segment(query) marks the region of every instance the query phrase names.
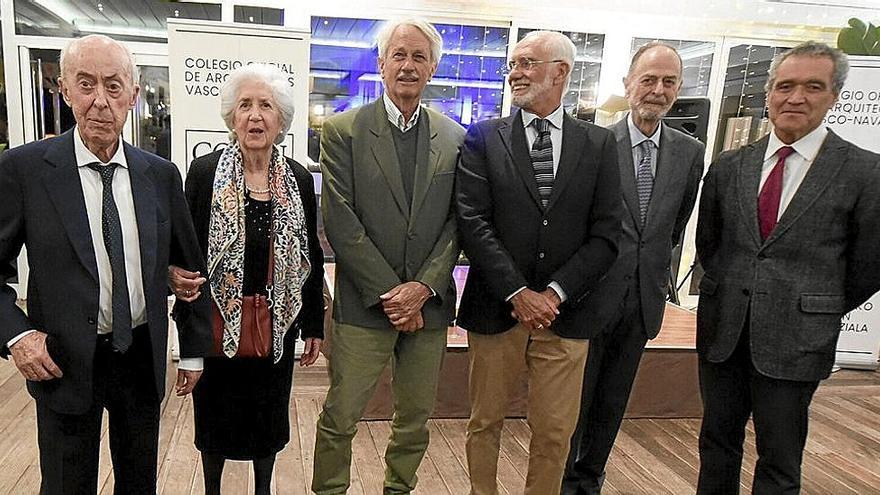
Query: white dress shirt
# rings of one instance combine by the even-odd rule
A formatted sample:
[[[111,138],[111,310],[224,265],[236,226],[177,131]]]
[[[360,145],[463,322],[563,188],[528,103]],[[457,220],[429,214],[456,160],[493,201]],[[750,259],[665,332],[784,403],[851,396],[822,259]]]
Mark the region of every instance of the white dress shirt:
[[[97,265],[99,282],[99,308],[97,328],[100,335],[112,332],[112,272],[109,258],[103,238],[102,224],[103,186],[99,172],[88,167],[92,163],[103,163],[87,148],[82,140],[77,127],[73,134],[74,148]],[[119,215],[122,231],[125,263],[131,313],[132,328],[146,323],[145,300],[143,286],[139,237],[127,161],[120,141],[115,153],[108,162],[117,164],[112,181],[113,195]]]
[[[554,179],[557,172],[561,155],[562,141],[562,130],[564,111],[563,106],[561,105],[544,119],[549,120],[550,137],[552,145],[553,163],[553,169]],[[533,119],[541,118],[535,114],[522,110],[522,118],[529,151],[538,137],[538,131],[532,124]],[[566,301],[567,295],[560,285],[557,281],[551,281],[547,286],[556,292],[562,302]],[[509,295],[505,300],[509,301],[516,295],[527,287],[521,287]]]
[[[787,207],[803,181],[818,153],[828,133],[828,129],[821,125],[791,145],[786,145],[776,135],[774,131],[770,133],[768,145],[765,152],[758,191],[759,195],[765,182],[778,161],[777,152],[781,147],[788,146],[793,147],[795,152],[786,157],[777,220],[781,217]]]
[[[389,121],[393,125],[397,127],[402,132],[407,132],[415,126],[419,119],[421,104],[417,105],[415,111],[408,121],[405,121],[403,113],[399,110],[387,94],[388,93],[383,93],[383,101]]]

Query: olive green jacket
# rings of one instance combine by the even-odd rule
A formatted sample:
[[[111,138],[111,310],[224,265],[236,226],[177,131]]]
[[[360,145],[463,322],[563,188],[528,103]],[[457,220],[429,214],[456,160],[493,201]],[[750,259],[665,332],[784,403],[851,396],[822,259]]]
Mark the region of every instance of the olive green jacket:
[[[326,234],[336,256],[333,317],[337,322],[373,328],[393,328],[382,310],[379,296],[403,282],[418,281],[427,285],[437,294],[424,304],[423,313],[426,328],[446,327],[454,316],[455,288],[451,273],[459,254],[452,198],[456,166],[464,131],[457,123],[435,111],[422,107],[418,133],[418,157],[411,206],[407,201],[396,151],[383,100],[379,98],[375,102],[330,118],[324,123],[321,138],[321,163],[323,174],[321,202]]]

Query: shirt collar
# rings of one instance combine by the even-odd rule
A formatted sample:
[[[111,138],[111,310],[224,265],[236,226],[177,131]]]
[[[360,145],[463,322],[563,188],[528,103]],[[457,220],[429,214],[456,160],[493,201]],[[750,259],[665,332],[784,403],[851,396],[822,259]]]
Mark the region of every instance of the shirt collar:
[[[627,116],[627,123],[632,147],[634,148],[639,145],[644,141],[649,140],[654,143],[656,149],[660,149],[660,137],[663,126],[662,121],[658,126],[653,135],[649,137],[644,135],[644,134],[635,124],[632,118],[632,113],[630,112]]]
[[[564,113],[563,107],[560,103],[559,107],[546,117],[544,118],[549,121],[552,126],[558,129],[562,129]],[[525,128],[529,127],[534,119],[540,118],[535,114],[522,109],[522,114],[523,124]]]
[[[769,138],[768,145],[764,157],[765,161],[776,154],[781,147],[790,146],[801,156],[809,162],[813,162],[828,133],[827,127],[819,126],[800,139],[789,145],[782,142],[776,135],[775,131],[771,131]]]
[[[386,93],[383,93],[383,98],[384,104],[389,121],[403,132],[410,130],[418,121],[420,113],[421,104],[419,103],[409,121],[403,122],[404,117],[402,112],[397,107]]]
[[[78,167],[82,167],[96,162],[103,163],[99,158],[86,147],[79,133],[78,125],[73,128],[73,137],[76,162]],[[118,139],[118,144],[116,152],[107,163],[114,163],[127,169],[127,163],[121,139]]]

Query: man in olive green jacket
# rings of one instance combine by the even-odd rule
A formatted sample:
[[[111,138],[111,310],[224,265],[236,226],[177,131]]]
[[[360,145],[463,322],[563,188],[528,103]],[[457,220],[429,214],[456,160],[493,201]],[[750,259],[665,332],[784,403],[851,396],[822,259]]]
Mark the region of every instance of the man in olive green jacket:
[[[386,92],[379,100],[325,121],[320,144],[323,175],[322,207],[326,233],[337,257],[330,367],[331,386],[318,422],[312,490],[318,494],[345,493],[350,483],[351,439],[383,369],[392,360],[394,409],[391,437],[386,452],[385,493],[408,493],[416,486],[416,472],[428,444],[427,420],[433,409],[441,361],[445,351],[447,327],[454,314],[455,288],[451,273],[459,254],[452,201],[455,168],[464,131],[457,123],[435,111],[420,106],[421,92],[436,70],[443,40],[432,25],[416,19],[389,23],[379,35],[379,66]]]

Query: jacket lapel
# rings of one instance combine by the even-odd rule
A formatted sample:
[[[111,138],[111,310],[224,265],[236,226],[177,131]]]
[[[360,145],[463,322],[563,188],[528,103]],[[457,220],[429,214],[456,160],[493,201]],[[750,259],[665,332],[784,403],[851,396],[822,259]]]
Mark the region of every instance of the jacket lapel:
[[[405,218],[409,218],[410,209],[407,201],[401,175],[400,167],[390,127],[382,98],[378,98],[373,104],[374,118],[370,128],[372,140],[370,147],[377,167],[381,170],[388,184],[392,195],[401,213]]]
[[[638,231],[642,229],[635,179],[634,166],[632,155],[632,145],[626,120],[626,118],[610,127],[617,140],[618,161],[620,169],[621,181],[621,188],[627,209],[631,216]]]
[[[430,185],[436,172],[441,154],[440,141],[437,137],[438,133],[430,125],[430,115],[427,108],[422,108],[420,117],[417,150],[418,157],[415,175],[412,205],[410,218],[415,219],[426,197]]]
[[[819,197],[827,188],[840,169],[846,161],[848,144],[830,130],[815,159],[786,209],[781,216],[776,226],[767,239],[765,245],[773,242],[785,233]]]
[[[582,155],[588,136],[584,129],[574,122],[572,117],[567,114],[563,113],[562,146],[559,162],[555,176],[547,209],[550,210],[563,192],[570,181],[569,179],[581,162]]]
[[[656,164],[655,177],[650,201],[647,213],[646,226],[651,224],[650,220],[662,201],[671,182],[681,162],[681,147],[675,145],[675,137],[667,126],[666,130],[661,130],[659,155]]]
[[[502,141],[520,177],[533,200],[538,208],[543,210],[539,196],[536,180],[534,176],[534,171],[529,154],[525,132],[523,126],[522,115],[521,111],[517,111],[516,115],[502,120],[498,127],[498,131]]]
[[[747,146],[741,157],[739,165],[737,184],[739,203],[743,220],[756,245],[760,246],[763,242],[760,236],[757,208],[757,199],[764,153],[768,144],[769,137],[765,137]]]
[[[74,128],[61,136],[46,152],[44,159],[55,167],[44,176],[44,181],[52,202],[76,254],[96,282],[98,281],[97,266],[82,186],[74,154],[73,139]]]
[[[156,215],[158,201],[156,189],[149,173],[149,164],[141,158],[141,154],[127,143],[123,142],[129,173],[138,231],[141,259],[141,270],[144,283],[149,283],[156,267],[157,222]]]

